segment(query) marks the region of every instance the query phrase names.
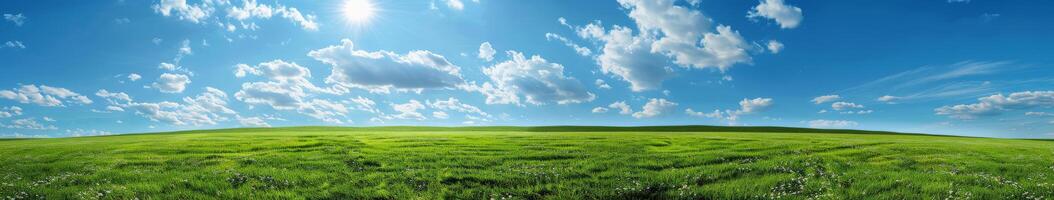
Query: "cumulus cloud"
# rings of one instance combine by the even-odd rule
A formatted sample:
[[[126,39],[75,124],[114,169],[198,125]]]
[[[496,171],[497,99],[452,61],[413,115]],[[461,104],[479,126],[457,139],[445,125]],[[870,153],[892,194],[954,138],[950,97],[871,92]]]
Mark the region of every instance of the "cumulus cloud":
[[[196,126],[209,125],[214,125],[222,121],[227,121],[229,116],[235,116],[238,114],[228,107],[228,95],[224,92],[218,89],[210,87],[206,87],[203,93],[193,97],[184,97],[181,102],[161,101],[163,102],[135,102],[126,93],[113,93],[105,90],[101,90],[95,95],[108,99],[114,107],[123,109],[114,109],[114,111],[128,110],[133,111],[138,115],[155,122],[167,123],[167,124],[183,126],[188,125]]]
[[[528,103],[538,105],[554,102],[558,104],[580,103],[594,100],[596,95],[586,90],[584,86],[576,78],[565,76],[563,65],[552,63],[537,55],[527,58],[521,52],[507,51],[510,60],[483,69],[483,73],[489,77],[491,82],[484,83],[480,91],[487,97],[487,104],[520,104],[521,98]]]
[[[409,102],[402,104],[394,104],[394,103],[390,105],[393,110],[397,112],[397,114],[392,115],[387,118],[400,119],[408,119],[421,120],[428,119],[417,110],[425,109],[425,105],[416,100],[410,100]]]
[[[464,3],[459,0],[445,0],[446,5],[450,8],[454,10],[458,10],[459,11],[464,9]]]
[[[602,107],[596,107],[591,110],[592,113],[606,113],[609,109]]]
[[[134,73],[132,73],[128,75],[125,77],[131,81],[136,81],[142,78],[142,76],[138,74]]]
[[[20,87],[10,90],[0,90],[0,98],[11,100],[26,104],[32,104],[49,107],[60,107],[65,106],[65,103],[74,103],[84,105],[94,103],[89,98],[67,89],[66,88],[52,87],[44,85],[21,85]]]
[[[678,105],[677,103],[669,101],[665,99],[660,99],[652,98],[643,106],[641,111],[635,113],[634,112],[632,116],[639,119],[642,118],[648,118],[658,116],[667,111]]]
[[[432,113],[432,116],[437,119],[448,119],[449,117],[450,116],[446,113],[442,111],[436,111]]]
[[[614,75],[630,83],[632,91],[639,91],[659,88],[662,81],[670,77],[672,73],[667,59],[672,57],[672,62],[682,67],[698,69],[709,68],[717,68],[723,72],[734,64],[752,62],[747,50],[751,48],[739,34],[728,26],[721,25],[713,27],[710,20],[699,11],[676,5],[674,0],[619,0],[620,5],[629,11],[629,16],[636,23],[639,33],[635,35],[630,28],[619,26],[606,30],[596,22],[575,29],[581,38],[593,39],[603,44],[600,54],[596,59],[603,73]]]
[[[308,56],[332,66],[332,74],[326,78],[326,83],[337,84],[345,87],[360,88],[375,92],[387,93],[393,89],[405,91],[435,88],[453,88],[464,84],[459,67],[451,63],[444,57],[429,51],[419,50],[409,52],[405,54],[398,54],[388,51],[378,51],[372,52],[354,49],[354,45],[351,40],[343,39],[341,44],[327,47],[309,52]]]
[[[288,7],[280,4],[272,5],[257,3],[257,0],[243,0],[241,6],[234,5],[229,0],[203,0],[198,4],[188,3],[188,0],[163,0],[152,6],[153,11],[166,17],[171,16],[197,24],[203,24],[214,23],[219,24],[230,31],[237,28],[231,23],[227,23],[225,26],[223,21],[218,18],[210,18],[219,10],[226,11],[226,18],[237,20],[241,24],[244,29],[255,30],[258,26],[252,19],[269,19],[276,16],[286,19],[305,30],[312,31],[318,30],[319,25],[316,21],[317,16],[309,14],[303,14],[299,9],[292,7]]]
[[[784,47],[784,44],[778,41],[774,40],[770,40],[767,44],[767,48],[770,52],[774,54],[778,54]]]
[[[601,79],[596,79],[595,84],[598,88],[603,89],[611,89],[612,87],[603,80]]]
[[[753,19],[760,18],[766,18],[774,20],[779,24],[781,28],[786,29],[794,28],[798,26],[802,20],[803,16],[801,8],[785,4],[783,0],[762,0],[759,5],[758,5],[748,12],[748,17]]]
[[[17,13],[19,14],[3,14],[4,19],[13,23],[17,26],[21,26],[25,23],[26,17],[21,13]]]
[[[0,118],[8,118],[22,115],[24,110],[20,107],[16,106],[11,106],[9,107],[0,107]]]
[[[163,73],[151,86],[157,89],[161,92],[166,93],[181,93],[186,89],[186,85],[191,82],[188,76],[181,74]]]
[[[1012,93],[1008,95],[998,94],[980,98],[978,103],[943,106],[935,109],[936,115],[946,115],[955,119],[975,119],[982,116],[987,116],[998,115],[1005,111],[1020,110],[1025,110],[1037,108],[1047,108],[1054,107],[1054,91],[1025,91]]]
[[[633,111],[630,105],[623,101],[618,101],[608,105],[608,108],[615,109],[619,110],[619,114],[625,115],[629,115],[633,113]]]
[[[267,61],[254,66],[245,64],[236,64],[235,76],[240,78],[252,75],[266,78],[268,81],[242,83],[242,89],[235,93],[235,99],[251,105],[266,105],[276,110],[294,110],[302,114],[330,123],[345,123],[341,118],[345,117],[349,110],[343,103],[320,99],[311,99],[312,94],[344,94],[346,90],[339,88],[323,88],[315,85],[309,81],[311,74],[310,70],[295,63],[279,60]]]
[[[685,110],[685,113],[691,116],[712,118],[725,120],[734,125],[741,115],[751,114],[763,111],[774,105],[774,100],[771,98],[759,98],[749,99],[745,98],[739,102],[740,107],[736,110],[725,109],[725,111],[715,110],[710,113],[700,112],[689,108]]]
[[[857,109],[864,108],[865,106],[854,103],[848,102],[836,102],[831,104],[831,108],[837,111],[847,110],[852,109]]]
[[[445,100],[438,99],[425,101],[429,107],[437,110],[446,111],[453,111],[463,113],[476,115],[489,118],[491,115],[483,111],[479,108],[475,106],[464,103],[457,99],[452,97]]]
[[[488,61],[488,62],[493,60],[493,56],[495,55],[496,51],[489,42],[485,42],[480,45],[479,49],[478,58]]]
[[[825,96],[820,96],[813,98],[812,102],[815,104],[821,104],[829,102],[832,102],[840,99],[842,98],[838,95],[823,95]]]
[[[46,125],[41,123],[37,121],[33,118],[25,118],[11,121],[10,124],[0,124],[0,126],[7,128],[14,129],[20,129],[41,130],[57,130],[57,127],[50,125]]]
[[[822,120],[812,120],[807,122],[809,126],[809,127],[816,128],[849,128],[854,127],[858,125],[858,123],[854,121],[838,120],[824,120],[820,119]]]
[[[376,108],[376,103],[372,100],[364,97],[358,96],[354,98],[352,98],[345,104],[353,105],[353,108],[357,110],[378,114],[381,113],[379,109]]]
[[[881,102],[891,103],[895,103],[896,100],[901,99],[903,98],[901,97],[893,96],[889,95],[885,95],[878,98],[876,99]]]
[[[257,117],[240,117],[240,115],[237,119],[240,125],[244,127],[271,127],[271,125],[266,122],[263,118]]]

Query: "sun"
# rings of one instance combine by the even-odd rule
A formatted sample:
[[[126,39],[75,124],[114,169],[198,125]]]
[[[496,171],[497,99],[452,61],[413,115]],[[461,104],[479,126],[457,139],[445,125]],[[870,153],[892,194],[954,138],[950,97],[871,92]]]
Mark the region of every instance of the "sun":
[[[374,17],[376,10],[375,4],[370,0],[345,0],[341,9],[341,10],[346,20],[351,23],[356,24],[364,24],[369,23],[370,19]]]

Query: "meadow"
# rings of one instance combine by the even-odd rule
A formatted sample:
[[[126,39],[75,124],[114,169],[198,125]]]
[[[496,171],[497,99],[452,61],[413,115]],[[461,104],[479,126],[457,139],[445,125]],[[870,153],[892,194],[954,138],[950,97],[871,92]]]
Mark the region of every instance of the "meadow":
[[[489,127],[461,128],[407,127],[351,128],[319,127],[236,129],[73,138],[0,140],[0,199],[470,199],[1054,199],[1054,141],[958,137],[841,130],[792,129],[769,127],[739,128],[717,127]]]

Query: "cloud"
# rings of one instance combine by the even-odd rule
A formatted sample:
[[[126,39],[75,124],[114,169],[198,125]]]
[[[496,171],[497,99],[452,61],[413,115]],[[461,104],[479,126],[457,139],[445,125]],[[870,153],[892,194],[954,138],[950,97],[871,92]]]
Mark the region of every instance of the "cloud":
[[[12,106],[8,107],[0,107],[0,118],[8,118],[23,115],[23,110],[21,107],[15,106]]]
[[[206,87],[205,92],[193,97],[184,97],[181,102],[161,101],[163,102],[135,102],[124,93],[112,93],[105,90],[101,90],[95,95],[108,99],[114,107],[123,108],[119,110],[114,108],[114,111],[119,111],[128,110],[133,111],[138,115],[155,122],[158,122],[181,126],[190,125],[195,126],[210,125],[214,125],[222,121],[227,121],[229,116],[235,116],[238,114],[228,107],[228,95],[224,92],[218,89],[210,87]]]
[[[188,76],[182,74],[178,74],[164,73],[158,78],[159,79],[150,86],[157,89],[161,92],[166,93],[181,93],[186,89],[186,85],[191,82]]]
[[[305,14],[301,13],[299,9],[278,4],[272,5],[257,3],[257,0],[244,0],[240,7],[227,0],[204,0],[197,4],[188,3],[187,0],[161,0],[158,4],[154,4],[152,8],[155,12],[164,16],[174,16],[182,20],[188,21],[197,24],[204,24],[213,23],[218,24],[229,31],[237,30],[234,24],[229,22],[225,25],[223,20],[216,18],[211,23],[209,19],[218,10],[226,11],[227,18],[236,20],[242,25],[243,29],[254,30],[259,26],[251,20],[256,19],[269,19],[276,16],[286,19],[305,30],[312,31],[317,31],[319,27],[315,15]]]
[[[493,60],[493,56],[494,56],[496,52],[495,50],[489,42],[485,42],[480,45],[479,49],[478,58],[488,61],[488,62]]]
[[[629,115],[633,113],[633,111],[630,105],[623,101],[619,101],[613,103],[607,106],[610,108],[619,110],[619,114],[625,115]]]
[[[601,79],[596,79],[595,84],[598,88],[603,89],[611,89],[612,87],[603,80]]]
[[[445,0],[448,7],[452,9],[457,10],[459,11],[464,9],[464,4],[459,0]]]
[[[944,106],[935,109],[936,115],[948,115],[950,118],[968,120],[966,119],[976,119],[979,117],[997,115],[1005,111],[1020,110],[1026,110],[1036,108],[1047,108],[1054,107],[1054,91],[1026,91],[1024,92],[1016,92],[1009,95],[999,94],[978,98],[979,103]]]
[[[576,53],[582,56],[589,56],[593,53],[592,52],[589,48],[583,47],[576,44],[569,40],[569,39],[557,34],[553,33],[546,33],[546,38],[549,42],[550,41],[556,40],[561,42],[566,46],[570,47],[574,49]]]
[[[271,125],[267,123],[266,122],[265,120],[259,117],[244,117],[244,118],[239,116],[237,119],[240,125],[244,127],[271,127]]]
[[[756,98],[754,99],[744,99],[739,102],[741,108],[739,109],[743,113],[753,113],[764,110],[773,105],[773,99],[769,98]]]
[[[0,126],[7,128],[14,129],[19,129],[40,130],[57,130],[57,127],[50,125],[44,125],[37,121],[33,118],[25,118],[23,119],[14,120],[9,124],[0,124]]]
[[[801,8],[784,4],[784,0],[762,0],[759,5],[758,5],[748,12],[748,17],[753,19],[756,18],[766,18],[774,20],[779,24],[781,28],[786,29],[798,27],[803,17]]]
[[[345,87],[360,88],[374,92],[387,93],[394,89],[402,91],[417,90],[436,88],[453,88],[464,84],[459,67],[447,61],[445,57],[428,51],[420,50],[412,51],[405,54],[398,54],[388,51],[379,51],[371,52],[355,49],[352,41],[344,38],[341,44],[310,51],[308,55],[317,60],[332,66],[332,74],[325,79],[327,83],[340,85]]]
[[[134,73],[130,73],[132,74],[127,75],[127,79],[129,79],[131,81],[136,81],[142,78],[142,76],[138,74]]]
[[[672,108],[678,105],[677,103],[669,101],[665,99],[658,99],[652,98],[643,106],[641,111],[635,113],[634,112],[632,116],[639,119],[644,118],[648,118],[658,116]]]
[[[896,100],[901,99],[903,98],[901,97],[893,96],[889,95],[885,95],[878,98],[877,97],[877,101],[889,103],[895,103]]]
[[[8,41],[4,43],[2,47],[1,45],[0,48],[13,48],[24,49],[27,47],[20,41]]]
[[[371,113],[379,114],[380,112],[376,107],[376,103],[372,100],[364,97],[358,96],[357,97],[350,99],[350,102],[346,102],[346,104],[352,104],[354,109]]]
[[[654,89],[661,86],[661,82],[673,75],[667,59],[671,58],[673,63],[683,67],[692,69],[717,68],[723,72],[735,64],[752,62],[747,50],[751,48],[739,34],[728,26],[721,25],[713,27],[711,21],[699,11],[676,5],[674,0],[619,0],[620,5],[629,11],[628,15],[636,23],[639,33],[635,35],[630,28],[615,26],[605,31],[598,22],[591,23],[585,26],[576,28],[578,35],[583,38],[596,40],[603,44],[600,55],[595,57],[604,74],[612,74],[630,83],[632,91],[640,91]]]
[[[863,107],[865,106],[854,103],[848,102],[836,102],[831,104],[832,109],[839,111],[851,109],[856,109],[865,108]]]
[[[4,19],[13,23],[17,26],[21,26],[25,23],[26,17],[21,13],[17,13],[19,14],[3,14]]]
[[[236,99],[251,105],[266,105],[276,110],[294,110],[302,114],[327,122],[340,124],[345,122],[340,119],[349,113],[349,109],[343,103],[320,99],[313,99],[309,97],[315,94],[345,94],[346,90],[338,87],[332,88],[320,88],[309,81],[311,74],[310,70],[295,63],[279,60],[267,61],[254,66],[243,64],[236,65],[235,76],[241,78],[251,75],[262,77],[268,81],[243,83],[241,90],[234,94]]]
[[[825,95],[823,96],[819,96],[814,98],[812,101],[815,104],[821,104],[838,100],[841,98],[839,95]]]
[[[432,116],[437,119],[448,119],[449,117],[450,116],[446,113],[441,111],[436,111],[432,113]]]
[[[402,104],[391,104],[392,109],[398,113],[387,117],[389,118],[398,119],[410,119],[421,120],[428,119],[424,115],[417,111],[420,110],[425,109],[425,106],[417,100],[410,100],[409,102]]]
[[[784,48],[784,44],[778,41],[774,40],[770,40],[767,44],[767,48],[771,53],[776,54],[780,53],[780,51]]]
[[[491,115],[483,111],[479,108],[475,106],[463,103],[458,99],[451,97],[446,100],[440,100],[440,99],[425,101],[431,108],[444,111],[454,111],[462,113],[479,115],[480,116],[489,118]]]
[[[37,86],[35,85],[21,85],[20,87],[12,90],[0,90],[0,98],[16,101],[25,104],[35,104],[40,106],[53,107],[64,107],[66,103],[74,103],[84,105],[94,103],[89,98],[64,88],[52,87],[44,85]]]
[[[556,63],[551,63],[537,55],[527,58],[521,52],[508,51],[509,60],[483,69],[483,73],[489,77],[491,82],[485,83],[481,91],[487,98],[487,104],[520,104],[520,95],[528,103],[538,105],[554,102],[558,104],[580,103],[594,100],[596,95],[586,90],[584,86],[577,79],[564,75],[564,67]]]
[[[955,97],[995,93],[1001,85],[987,81],[967,81],[968,78],[994,74],[1018,68],[1006,61],[992,62],[966,61],[944,66],[925,66],[891,75],[854,87],[842,91],[838,93],[855,93],[861,95],[874,95],[873,92],[882,92],[878,95],[886,95],[898,97],[890,100],[904,101],[915,100],[923,100],[946,99],[950,97]],[[1006,87],[1024,82],[1009,82],[1002,85]]]
[[[820,119],[822,120],[812,120],[807,122],[809,126],[809,127],[816,128],[849,128],[854,127],[858,125],[858,123],[854,121],[838,120],[824,120]]]
[[[728,110],[722,111],[718,109],[710,113],[699,112],[689,108],[685,110],[686,114],[697,117],[703,117],[727,120],[730,124],[734,124],[738,120],[739,116],[760,112],[766,110],[774,104],[774,100],[771,98],[759,98],[749,99],[745,98],[738,103],[740,107],[736,110]]]
[[[591,110],[592,113],[605,113],[609,110],[607,108],[601,107],[596,107]]]
[[[152,6],[153,10],[163,16],[176,16],[181,20],[185,20],[194,23],[201,23],[206,18],[210,16],[215,10],[213,3],[213,1],[204,1],[203,3],[195,5],[187,3],[187,0],[160,0],[160,2]]]

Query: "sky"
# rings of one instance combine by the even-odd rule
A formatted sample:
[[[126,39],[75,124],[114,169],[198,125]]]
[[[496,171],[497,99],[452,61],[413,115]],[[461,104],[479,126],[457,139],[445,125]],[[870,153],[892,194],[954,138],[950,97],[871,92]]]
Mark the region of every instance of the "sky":
[[[221,128],[301,126],[382,126],[595,125],[618,126],[683,125],[777,126],[874,130],[1007,138],[1054,138],[1054,13],[1054,1],[946,0],[830,1],[774,0],[746,1],[718,0],[504,1],[488,0],[350,0],[290,1],[224,0],[97,1],[17,0],[0,3],[0,137],[66,137]]]

